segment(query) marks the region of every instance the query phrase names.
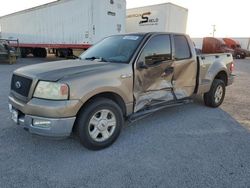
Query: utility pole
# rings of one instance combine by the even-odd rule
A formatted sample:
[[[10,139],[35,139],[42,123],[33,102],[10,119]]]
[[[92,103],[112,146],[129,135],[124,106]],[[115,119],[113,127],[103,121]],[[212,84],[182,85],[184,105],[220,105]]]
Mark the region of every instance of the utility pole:
[[[216,30],[216,25],[212,25],[213,29],[212,35],[214,38]]]
[[[248,42],[247,48],[249,51],[250,43],[250,39],[249,37]]]

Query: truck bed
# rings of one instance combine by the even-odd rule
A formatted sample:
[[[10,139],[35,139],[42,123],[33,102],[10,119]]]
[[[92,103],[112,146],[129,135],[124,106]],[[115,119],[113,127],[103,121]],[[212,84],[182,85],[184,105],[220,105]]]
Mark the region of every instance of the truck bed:
[[[228,75],[225,76],[229,77],[228,72],[230,72],[230,67],[233,62],[233,59],[232,54],[228,53],[219,53],[217,54],[205,54],[197,55],[198,68],[199,72],[197,76],[199,78],[197,79],[199,87],[197,93],[205,93],[209,91],[211,85],[213,80],[214,80],[214,75],[218,75],[221,72],[223,72]]]

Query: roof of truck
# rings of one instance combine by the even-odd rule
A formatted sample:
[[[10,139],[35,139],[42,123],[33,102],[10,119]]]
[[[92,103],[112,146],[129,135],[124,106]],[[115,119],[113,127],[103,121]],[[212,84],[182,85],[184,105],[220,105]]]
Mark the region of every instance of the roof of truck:
[[[134,32],[130,33],[120,34],[121,35],[148,35],[151,34],[149,35],[158,34],[168,34],[183,35],[188,35],[184,33],[172,32]]]

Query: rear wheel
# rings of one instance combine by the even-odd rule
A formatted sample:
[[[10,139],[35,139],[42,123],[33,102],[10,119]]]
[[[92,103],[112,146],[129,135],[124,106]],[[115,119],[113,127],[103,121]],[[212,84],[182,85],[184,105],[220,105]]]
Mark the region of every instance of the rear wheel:
[[[27,48],[20,48],[21,57],[24,58],[26,58],[28,54],[28,50],[25,49]]]
[[[119,106],[113,101],[109,99],[103,98],[98,98],[93,101],[88,105],[81,111],[77,120],[77,132],[80,139],[81,144],[87,148],[93,150],[99,150],[107,147],[111,145],[118,137],[121,131],[123,123],[123,115],[121,110]]]
[[[206,106],[213,107],[217,107],[221,105],[224,99],[225,95],[225,90],[226,92],[225,85],[224,81],[217,79],[216,78],[213,82],[209,92],[205,93],[204,96],[204,102]]]
[[[34,48],[33,51],[33,55],[34,57],[45,58],[47,57],[47,52],[45,48]]]

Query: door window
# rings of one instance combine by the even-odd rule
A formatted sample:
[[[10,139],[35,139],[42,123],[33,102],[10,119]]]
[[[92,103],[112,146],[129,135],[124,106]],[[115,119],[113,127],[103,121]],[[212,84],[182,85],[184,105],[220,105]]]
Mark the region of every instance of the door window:
[[[150,39],[148,43],[147,43],[140,56],[139,61],[139,62],[143,62],[148,66],[154,66],[159,64],[165,61],[170,60],[171,60],[172,56],[171,51],[171,47],[170,36],[168,35],[157,35]]]
[[[187,40],[185,36],[181,35],[175,35],[174,38],[175,52],[175,56],[176,60],[180,60],[187,59],[191,58],[191,53],[189,45]]]

